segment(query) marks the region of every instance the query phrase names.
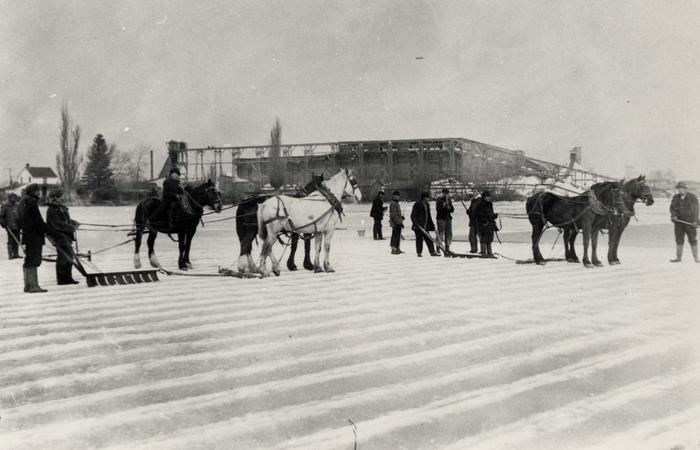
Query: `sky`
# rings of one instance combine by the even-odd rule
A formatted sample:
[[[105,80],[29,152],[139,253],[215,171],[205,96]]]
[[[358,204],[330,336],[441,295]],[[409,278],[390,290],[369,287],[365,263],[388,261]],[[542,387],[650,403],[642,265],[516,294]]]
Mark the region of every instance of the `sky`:
[[[571,147],[583,147],[583,165],[609,176],[624,176],[626,165],[641,173],[671,169],[679,178],[700,180],[700,21],[700,1],[440,1],[436,0],[360,1],[217,1],[60,1],[0,0],[0,182],[7,182],[9,168],[15,176],[26,162],[39,166],[54,166],[58,148],[61,103],[67,102],[74,121],[82,127],[81,151],[85,153],[97,132],[123,151],[150,146],[164,159],[167,140],[186,141],[190,147],[266,144],[276,116],[283,122],[282,143],[445,137],[461,137],[523,151],[533,157],[566,164]]]

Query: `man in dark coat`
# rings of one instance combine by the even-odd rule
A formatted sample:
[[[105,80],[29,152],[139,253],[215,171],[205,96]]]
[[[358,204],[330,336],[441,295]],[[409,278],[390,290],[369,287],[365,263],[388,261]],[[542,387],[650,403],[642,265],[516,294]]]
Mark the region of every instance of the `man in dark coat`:
[[[382,225],[383,215],[386,209],[384,206],[384,191],[380,191],[375,198],[373,202],[371,210],[370,215],[374,220],[373,233],[373,240],[383,240]]]
[[[400,254],[405,253],[400,249],[401,235],[401,231],[404,227],[403,223],[404,219],[399,203],[400,193],[399,191],[393,191],[392,198],[389,209],[390,215],[390,224],[392,229],[392,233],[390,243],[392,254]]]
[[[23,267],[24,273],[24,291],[30,293],[47,292],[39,286],[38,281],[37,268],[41,265],[42,259],[42,248],[45,242],[45,234],[52,235],[53,231],[49,228],[42,218],[38,207],[39,193],[39,185],[35,184],[30,184],[25,189],[25,193],[20,201],[18,210],[22,235],[22,243],[25,244],[25,255]]]
[[[72,262],[75,257],[72,244],[75,239],[75,232],[79,224],[71,219],[67,208],[64,203],[62,189],[56,189],[49,194],[49,198],[46,219],[47,225],[53,230],[54,240],[54,244],[57,250],[56,271],[57,284],[62,285],[77,284],[78,282],[72,278]]]
[[[452,214],[454,211],[454,207],[450,198],[449,197],[449,190],[445,187],[442,191],[442,194],[436,201],[437,239],[444,247],[446,253],[445,255],[447,258],[449,252],[449,248],[452,241]]]
[[[476,206],[474,214],[479,232],[479,237],[481,244],[481,256],[488,258],[496,258],[493,254],[491,246],[493,241],[494,234],[498,229],[495,220],[498,216],[494,212],[491,200],[491,194],[488,190],[481,193],[481,199]]]
[[[149,216],[148,221],[156,227],[166,225],[168,229],[173,229],[175,224],[174,217],[176,209],[181,197],[184,193],[183,189],[180,185],[180,170],[176,167],[172,167],[169,172],[169,177],[163,183],[162,201],[156,210]]]
[[[421,258],[422,254],[423,242],[425,242],[427,246],[431,256],[440,256],[435,251],[434,245],[430,237],[424,234],[430,231],[435,231],[435,226],[432,219],[430,211],[430,207],[428,202],[430,195],[427,191],[426,192],[421,193],[421,200],[415,203],[414,203],[411,214],[411,219],[413,224],[412,228],[416,236],[416,246],[417,256]],[[422,231],[419,227],[423,227]]]
[[[471,200],[469,208],[467,210],[467,214],[469,218],[469,233],[470,253],[478,253],[478,223],[475,217],[475,211],[478,204],[481,199],[481,194],[479,193]]]
[[[18,198],[16,194],[10,193],[8,196],[6,201],[0,209],[0,226],[6,230],[7,234],[7,249],[9,259],[13,259],[20,258],[19,254],[20,226],[18,215]]]
[[[683,182],[679,182],[676,187],[679,191],[673,198],[670,206],[671,220],[674,224],[674,228],[676,245],[676,258],[670,262],[680,262],[682,258],[684,241],[685,236],[687,236],[695,262],[700,262],[698,258],[697,236],[698,216],[698,200],[695,195],[687,191],[687,185]]]

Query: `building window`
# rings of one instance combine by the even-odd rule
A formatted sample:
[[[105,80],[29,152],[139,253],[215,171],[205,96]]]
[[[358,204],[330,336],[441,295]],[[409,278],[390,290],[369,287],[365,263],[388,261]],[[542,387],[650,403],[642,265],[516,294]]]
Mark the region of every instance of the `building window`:
[[[28,177],[28,183],[31,183],[31,177]]]

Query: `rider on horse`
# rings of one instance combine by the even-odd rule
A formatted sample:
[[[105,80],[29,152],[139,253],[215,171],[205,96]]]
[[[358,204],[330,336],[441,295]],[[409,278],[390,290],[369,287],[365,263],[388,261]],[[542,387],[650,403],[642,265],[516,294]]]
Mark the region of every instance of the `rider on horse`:
[[[172,167],[169,172],[169,177],[163,183],[162,201],[156,210],[148,218],[148,223],[155,225],[164,225],[163,215],[167,213],[167,229],[173,229],[175,225],[174,218],[177,206],[181,200],[184,191],[180,184],[180,170],[176,167]]]

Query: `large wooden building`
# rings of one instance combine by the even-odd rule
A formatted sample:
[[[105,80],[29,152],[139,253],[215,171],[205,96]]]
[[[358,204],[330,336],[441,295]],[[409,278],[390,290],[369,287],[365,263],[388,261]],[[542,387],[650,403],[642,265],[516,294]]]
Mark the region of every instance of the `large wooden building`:
[[[567,166],[527,157],[523,151],[507,149],[462,138],[435,138],[427,139],[355,141],[282,145],[281,159],[286,166],[286,182],[291,185],[304,185],[313,173],[335,174],[339,168],[353,168],[362,187],[371,193],[379,186],[402,191],[411,197],[432,181],[450,179],[465,184],[484,185],[509,177],[525,176],[556,177],[565,172],[572,177],[596,179],[602,176]],[[179,165],[187,180],[217,179],[220,184],[238,186],[237,190],[250,191],[262,189],[268,182],[269,145],[190,148],[183,142],[170,141],[167,146],[170,156],[160,175],[165,176],[170,165]],[[571,153],[571,162],[581,154]]]

